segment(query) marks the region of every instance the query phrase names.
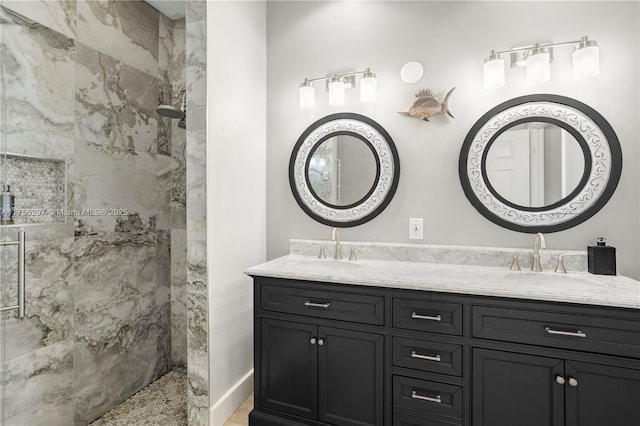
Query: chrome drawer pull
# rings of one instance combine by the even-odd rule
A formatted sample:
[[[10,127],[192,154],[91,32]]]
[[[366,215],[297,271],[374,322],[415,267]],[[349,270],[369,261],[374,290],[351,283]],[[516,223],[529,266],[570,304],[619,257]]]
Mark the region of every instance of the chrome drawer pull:
[[[413,358],[438,362],[441,362],[441,357],[439,354],[434,356],[430,356],[426,355],[418,354],[414,351],[411,352],[411,357]]]
[[[578,381],[574,378],[573,377],[569,377],[568,383],[569,381],[570,386],[575,387],[578,385]]]
[[[416,312],[412,312],[411,317],[411,318],[415,319],[419,319],[435,321],[440,321],[442,320],[441,315],[432,316],[428,316],[417,314]]]
[[[324,303],[316,303],[309,301],[307,301],[303,304],[306,306],[311,307],[328,308],[329,308],[330,304],[330,302]]]
[[[545,327],[545,330],[548,334],[557,335],[576,337],[587,338],[586,333],[582,332],[583,331],[577,330],[576,332],[572,332],[564,331],[554,330],[548,327]]]
[[[412,399],[415,399],[427,401],[437,403],[442,403],[441,397],[440,395],[436,395],[436,397],[430,397],[417,394],[417,392],[416,391],[412,391],[412,396],[411,394]]]

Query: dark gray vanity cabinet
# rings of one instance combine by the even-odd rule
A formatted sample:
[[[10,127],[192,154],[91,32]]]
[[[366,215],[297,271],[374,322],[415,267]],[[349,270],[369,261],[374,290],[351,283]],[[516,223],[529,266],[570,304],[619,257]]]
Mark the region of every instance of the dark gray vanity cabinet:
[[[376,332],[376,327],[358,325],[358,323],[377,323],[383,321],[384,297],[357,293],[304,289],[291,286],[267,284],[256,289],[262,310],[255,313],[260,332],[256,334],[256,406],[265,411],[252,413],[251,424],[280,424],[287,421],[330,424],[344,426],[383,426],[384,356],[384,335]]]
[[[635,368],[627,368],[587,362],[574,361],[493,350],[473,349],[473,426],[511,426],[516,424],[520,426],[601,426],[605,425],[626,426],[640,425],[640,363],[636,363]]]
[[[510,426],[516,424],[523,426],[629,426],[640,425],[640,323],[637,312],[589,307],[536,303],[508,301],[499,306],[472,305],[472,329],[473,337],[506,342],[490,350],[477,347],[492,344],[480,339],[474,340],[472,374],[473,391],[472,422],[474,426]]]
[[[382,425],[382,396],[384,336],[345,329],[325,327],[302,323],[264,318],[261,322],[260,367],[261,396],[265,407],[306,418],[338,425]]]
[[[250,426],[280,425],[399,426],[640,426],[640,310],[627,309],[353,285],[255,277],[254,297],[255,407],[249,417]]]

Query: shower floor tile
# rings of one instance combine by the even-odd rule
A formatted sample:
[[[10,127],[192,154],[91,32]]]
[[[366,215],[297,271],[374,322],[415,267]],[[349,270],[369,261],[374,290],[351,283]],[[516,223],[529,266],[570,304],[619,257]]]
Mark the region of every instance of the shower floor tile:
[[[187,390],[187,379],[184,371],[175,370],[166,374],[106,413],[101,417],[89,425],[92,426],[155,426],[159,425],[166,426],[187,426],[186,398]]]

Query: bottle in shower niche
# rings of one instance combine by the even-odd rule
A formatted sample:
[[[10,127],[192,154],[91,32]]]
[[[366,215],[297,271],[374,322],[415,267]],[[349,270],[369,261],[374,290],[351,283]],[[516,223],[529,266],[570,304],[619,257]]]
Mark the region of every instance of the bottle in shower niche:
[[[15,198],[14,194],[10,190],[10,185],[4,185],[2,193],[0,195],[1,205],[1,209],[0,224],[4,225],[15,224],[13,219],[15,203]]]

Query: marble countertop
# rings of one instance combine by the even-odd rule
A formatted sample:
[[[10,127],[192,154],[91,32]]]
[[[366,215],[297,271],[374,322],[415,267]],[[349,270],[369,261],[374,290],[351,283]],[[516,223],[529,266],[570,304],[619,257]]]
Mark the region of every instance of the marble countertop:
[[[510,271],[507,267],[478,266],[383,260],[321,260],[314,257],[294,254],[290,254],[250,268],[245,271],[246,275],[371,286],[501,297],[640,309],[640,282],[623,276],[612,276],[594,275],[584,272],[570,272],[566,274],[559,274],[552,272]]]

